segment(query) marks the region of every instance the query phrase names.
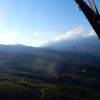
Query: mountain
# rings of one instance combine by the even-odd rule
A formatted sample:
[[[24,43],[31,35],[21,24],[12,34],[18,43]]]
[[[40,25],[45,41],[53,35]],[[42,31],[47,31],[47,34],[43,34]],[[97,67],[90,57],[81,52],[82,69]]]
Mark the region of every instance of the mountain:
[[[67,47],[63,49],[66,51],[77,52],[82,53],[86,53],[86,51],[80,49],[77,47],[73,46],[71,47]]]
[[[6,52],[7,51],[0,50],[0,57],[5,57],[6,55],[6,57],[10,56],[10,53]]]
[[[82,50],[77,47],[74,46],[70,47],[63,48],[51,46],[47,46],[43,48],[45,48],[53,49],[53,50],[66,51],[75,52],[84,53],[88,53],[86,51]]]
[[[70,61],[74,61],[86,63],[98,65],[100,65],[100,57],[94,56],[92,54],[82,53],[74,52],[64,51],[60,51],[44,48],[35,47],[20,45],[0,45],[0,49],[2,49],[2,50],[7,52],[11,54],[32,54],[42,56],[55,58],[61,60]]]
[[[100,96],[100,87],[99,89],[100,83],[100,67],[98,67],[100,64],[100,58],[92,55],[91,54],[62,51],[53,50],[44,48],[37,48],[28,46],[20,45],[0,45],[2,50],[0,51],[2,55],[2,57],[0,57],[0,99],[3,100],[54,100],[80,100],[82,99],[87,100],[85,99],[92,100],[99,100]],[[12,55],[9,58],[5,56],[3,56],[3,54],[7,55],[8,54]],[[55,74],[58,74],[58,79],[55,78]],[[73,48],[69,48],[69,49],[73,49],[78,50],[76,49],[78,48],[74,47]],[[68,60],[74,60],[72,61],[66,61]],[[76,61],[81,61],[79,62],[74,62]],[[79,63],[81,62],[86,62],[84,63]],[[95,65],[90,65],[92,64],[97,64]],[[58,59],[62,59],[63,60],[58,60]]]
[[[8,59],[5,60],[1,59],[0,66],[1,66],[0,69],[1,69],[0,71],[8,71],[9,69],[12,70],[16,70],[18,71],[31,73],[38,74],[54,75],[55,73],[62,74],[71,74],[76,75],[80,77],[91,78],[95,78],[100,79],[100,67],[97,67],[99,66],[83,63],[81,63],[73,61],[65,61],[52,58],[48,57],[39,56],[27,54],[16,54],[18,55],[14,55]],[[8,70],[5,69],[7,68]],[[84,69],[84,73],[83,71]]]
[[[85,52],[90,53],[100,54],[100,39],[99,41],[98,37],[92,36],[88,37],[86,37],[78,39],[66,40],[59,41],[48,43],[50,44],[47,43],[41,46],[42,47],[43,47],[56,50],[68,51],[77,52],[81,52],[85,53],[83,52],[87,53]]]
[[[85,78],[69,74],[59,74],[59,78],[57,80],[54,75],[41,75],[29,73],[12,70],[8,70],[6,71],[0,71],[0,99],[3,100],[83,100],[81,99],[88,100],[99,100],[100,96],[100,88],[98,88],[100,85],[100,81],[99,79],[91,78]]]
[[[38,48],[19,44],[17,45],[0,45],[0,95],[0,99],[3,100],[41,100],[82,100],[80,99],[89,100],[99,100],[100,96],[100,66],[100,57],[96,56],[91,55],[93,54],[83,53],[84,51],[75,46],[67,47],[65,48],[55,47],[52,46],[52,49],[42,48],[44,47]],[[55,74],[58,74],[58,79],[55,78]],[[57,49],[53,51],[53,48]],[[58,49],[60,50],[58,52],[57,48]],[[8,57],[6,56],[11,55]],[[94,47],[92,50],[94,49],[95,51]],[[84,63],[79,63],[82,62]],[[96,65],[91,65],[94,64]]]
[[[92,36],[88,37],[84,37],[75,39],[63,40],[55,41],[49,42],[49,41],[40,47],[52,46],[57,47],[62,47],[63,48],[71,46],[76,46],[85,44],[86,45],[91,45],[100,43],[99,39],[97,39],[99,38],[95,36]]]

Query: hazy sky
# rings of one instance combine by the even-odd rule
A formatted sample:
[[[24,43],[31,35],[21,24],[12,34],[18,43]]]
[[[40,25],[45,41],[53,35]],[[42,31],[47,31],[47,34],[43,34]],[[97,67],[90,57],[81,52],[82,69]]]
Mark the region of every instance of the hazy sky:
[[[85,17],[82,12],[78,9],[78,5],[76,4],[74,0],[0,0],[0,44],[21,44],[35,46],[39,46],[47,42],[48,41],[57,41],[65,39],[71,39],[75,38],[88,36],[95,35],[95,33]],[[100,11],[100,0],[94,0],[96,4],[99,11]],[[87,2],[89,0],[83,0]]]

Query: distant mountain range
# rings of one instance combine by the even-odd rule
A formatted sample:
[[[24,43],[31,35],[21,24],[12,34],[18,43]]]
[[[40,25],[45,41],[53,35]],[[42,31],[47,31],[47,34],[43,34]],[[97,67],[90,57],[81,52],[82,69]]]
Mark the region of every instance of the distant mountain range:
[[[92,55],[93,54],[84,53],[80,50],[79,49],[80,53],[78,52],[64,51],[59,51],[46,48],[38,47],[39,48],[35,47],[20,45],[0,45],[1,52],[5,52],[3,54],[5,55],[12,54],[10,55],[15,54],[32,54],[41,56],[50,57],[54,58],[55,60],[55,58],[60,60],[71,61],[81,62],[91,64],[100,65],[100,57]],[[76,49],[77,51],[77,48]]]
[[[99,41],[98,37],[94,36],[89,36],[91,37],[86,37],[78,39],[66,40],[53,42],[52,40],[52,42],[48,42],[45,44],[40,47],[43,47],[56,50],[65,51],[77,52],[90,53],[100,54],[100,39]]]
[[[99,49],[99,41],[96,43],[86,43],[80,44],[76,43],[75,45],[71,45],[63,47],[63,41],[61,47],[55,47],[58,45],[52,45],[44,47],[35,47],[27,46],[19,44],[15,45],[0,45],[0,99],[3,100],[28,100],[30,97],[30,100],[70,100],[77,100],[75,99],[81,100],[82,98],[85,100],[90,100],[92,97],[92,100],[99,100],[100,96],[100,87],[99,89],[100,83],[100,57],[95,55],[100,55],[99,54],[100,50]],[[96,53],[94,56],[94,54],[86,51],[91,50],[91,52]],[[58,74],[58,79],[55,78],[55,74]],[[71,43],[74,44],[75,42]]]
[[[5,57],[10,56],[10,53],[6,52],[7,51],[0,50],[0,57]]]

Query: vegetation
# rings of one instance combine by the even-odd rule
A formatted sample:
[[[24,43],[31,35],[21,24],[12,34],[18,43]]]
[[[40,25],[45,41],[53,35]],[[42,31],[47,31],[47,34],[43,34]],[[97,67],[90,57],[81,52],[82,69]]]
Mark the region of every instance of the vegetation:
[[[34,100],[53,100],[51,99],[58,100],[81,100],[79,99],[86,100],[99,100],[100,96],[100,87],[99,89],[100,80],[96,79],[90,79],[78,77],[73,75],[65,74],[61,74],[58,79],[54,78],[56,77],[52,75],[38,75],[30,74],[35,78],[27,78],[27,75],[29,75],[29,73],[27,73],[17,72],[18,73],[23,74],[24,74],[24,78],[23,76],[18,77],[18,75],[11,75],[12,71],[10,72],[9,70],[9,74],[5,74],[4,72],[0,74],[0,99],[3,100],[29,100],[27,99]],[[14,70],[13,73],[16,73]]]
[[[1,57],[0,60],[0,99],[3,100],[99,100],[100,96],[100,74],[99,76],[100,71],[100,67],[98,66],[91,65],[77,62],[73,61],[64,61],[46,57],[40,56],[40,60],[37,56],[25,55],[13,55],[15,56],[5,57]],[[57,79],[55,78],[55,74],[57,73],[59,74],[59,78]]]
[[[38,74],[56,74],[54,73],[63,74],[71,74],[87,78],[95,78],[100,79],[100,67],[95,65],[92,65],[84,63],[77,62],[73,61],[61,60],[56,59],[47,57],[39,56],[27,54],[27,55],[25,54],[21,54],[23,55],[15,55],[11,57],[7,58],[0,58],[0,66],[2,66],[4,68],[11,69],[19,71],[31,73]],[[84,72],[82,71],[85,70]]]

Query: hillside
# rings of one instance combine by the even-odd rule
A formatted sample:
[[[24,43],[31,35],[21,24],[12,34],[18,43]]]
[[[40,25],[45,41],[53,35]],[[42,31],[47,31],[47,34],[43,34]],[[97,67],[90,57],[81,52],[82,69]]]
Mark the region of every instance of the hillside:
[[[8,47],[5,46],[7,51],[6,51],[1,50],[2,57],[1,55],[0,60],[0,96],[1,100],[29,100],[27,99],[34,100],[54,100],[52,99],[59,100],[80,100],[80,99],[84,100],[88,99],[93,100],[99,100],[100,96],[100,91],[99,87],[100,83],[100,70],[99,63],[100,58],[96,56],[90,55],[92,54],[81,53],[62,51],[60,51],[42,48],[27,47],[28,46],[19,45],[9,46],[8,44]],[[59,74],[59,78],[57,80],[55,77],[55,73]],[[8,51],[10,51],[8,54],[7,50]]]
[[[11,54],[5,51],[1,50],[0,51],[0,57],[9,57],[10,55]]]
[[[49,43],[48,41],[46,44],[45,44],[40,47],[43,47],[56,50],[68,51],[75,52],[91,53],[100,54],[100,40],[96,37],[92,36],[94,37],[90,36],[92,37],[86,37],[78,39],[65,40],[59,41],[53,41]]]
[[[9,58],[4,58],[6,59],[2,58],[0,60],[0,66],[3,68],[5,68],[19,71],[31,73],[38,74],[51,74],[51,75],[56,73],[63,74],[65,73],[70,74],[76,75],[81,77],[90,78],[95,78],[100,79],[100,67],[94,65],[83,63],[81,63],[73,61],[65,61],[52,58],[48,57],[40,56],[25,54],[18,54],[20,55],[16,54],[18,55],[14,55]],[[82,71],[85,70],[85,72]]]
[[[96,56],[95,56],[91,54],[80,52],[81,53],[76,52],[64,51],[59,51],[50,49],[42,48],[37,47],[39,48],[29,46],[19,45],[0,45],[0,49],[3,51],[5,51],[13,55],[14,54],[30,54],[30,55],[32,54],[40,56],[50,57],[55,58],[60,60],[71,61],[81,62],[91,64],[100,65],[100,57]]]
[[[80,100],[80,99],[84,100],[88,99],[93,100],[99,100],[100,96],[100,67],[95,66],[93,65],[82,63],[77,62],[73,61],[65,61],[52,58],[48,57],[40,56],[29,54],[14,54],[16,55],[12,55],[9,57],[1,57],[0,60],[0,96],[1,100],[29,100],[27,99],[34,100],[63,100]],[[59,74],[58,79],[55,78],[55,74]]]
[[[81,100],[87,99],[94,100],[99,100],[100,96],[100,87],[99,89],[100,80],[91,78],[84,78],[68,74],[60,74],[58,79],[56,79],[54,75],[39,75],[22,72],[20,72],[12,70],[7,70],[5,71],[0,71],[0,96],[1,100],[6,100],[4,99],[11,100],[28,100],[26,99],[35,100],[53,100],[51,99],[60,100],[64,100],[68,99],[73,100],[78,100],[83,99]]]

